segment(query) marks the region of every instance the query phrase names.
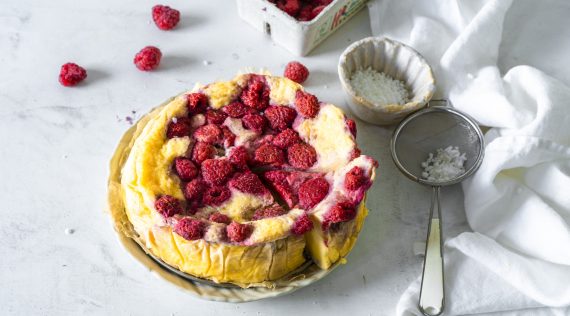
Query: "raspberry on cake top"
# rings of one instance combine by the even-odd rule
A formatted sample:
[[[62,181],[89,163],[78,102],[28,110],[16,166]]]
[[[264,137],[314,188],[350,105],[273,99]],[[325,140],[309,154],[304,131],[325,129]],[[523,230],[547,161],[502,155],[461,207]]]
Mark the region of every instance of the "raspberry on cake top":
[[[146,248],[165,262],[186,273],[220,282],[231,282],[244,287],[275,280],[293,271],[305,261],[305,249],[321,268],[326,269],[347,255],[355,241],[367,211],[364,206],[364,197],[374,178],[377,164],[372,158],[361,155],[356,143],[356,125],[336,106],[322,102],[290,79],[265,75],[243,74],[231,80],[197,87],[190,92],[175,97],[142,127],[122,170],[122,185],[127,216]]]

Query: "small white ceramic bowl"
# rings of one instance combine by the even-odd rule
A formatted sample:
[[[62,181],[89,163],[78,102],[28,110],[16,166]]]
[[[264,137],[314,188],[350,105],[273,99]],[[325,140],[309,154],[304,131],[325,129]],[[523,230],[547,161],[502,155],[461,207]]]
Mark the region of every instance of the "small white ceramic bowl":
[[[355,115],[367,122],[382,125],[396,124],[408,114],[424,107],[432,97],[435,91],[435,81],[431,67],[421,55],[409,46],[387,38],[369,37],[351,44],[343,53],[340,58],[338,67],[339,77],[346,94],[348,103]],[[404,82],[409,93],[409,102],[403,105],[399,104],[379,105],[356,94],[350,83],[350,78],[355,71],[369,67],[393,78]]]

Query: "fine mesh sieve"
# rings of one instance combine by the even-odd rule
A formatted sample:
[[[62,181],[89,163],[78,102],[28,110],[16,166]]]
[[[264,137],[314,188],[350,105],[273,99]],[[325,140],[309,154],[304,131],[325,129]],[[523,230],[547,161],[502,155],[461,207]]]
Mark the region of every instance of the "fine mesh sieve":
[[[443,312],[444,304],[444,295],[443,258],[441,240],[441,214],[439,197],[440,193],[440,187],[457,183],[473,174],[481,164],[484,152],[484,140],[482,132],[477,123],[469,116],[448,106],[433,106],[432,104],[441,101],[431,101],[427,108],[414,113],[405,118],[395,129],[391,142],[391,149],[392,157],[397,167],[409,178],[422,184],[432,186],[433,190],[429,217],[430,219],[428,230],[420,295],[419,308],[424,315],[439,315]],[[461,153],[465,153],[464,172],[452,178],[440,182],[432,181],[422,178],[423,167],[421,162],[425,162],[431,152],[435,154],[438,149],[442,149],[449,146],[457,147]]]

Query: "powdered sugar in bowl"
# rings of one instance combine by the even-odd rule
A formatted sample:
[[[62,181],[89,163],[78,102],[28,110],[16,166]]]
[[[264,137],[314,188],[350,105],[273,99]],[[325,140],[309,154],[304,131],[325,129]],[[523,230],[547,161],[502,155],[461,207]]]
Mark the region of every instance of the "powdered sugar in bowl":
[[[345,91],[350,108],[359,118],[370,123],[382,125],[396,124],[408,114],[424,107],[434,94],[435,88],[435,80],[431,68],[424,58],[412,48],[399,42],[387,38],[369,37],[351,44],[343,53],[340,58],[338,67],[339,77]]]

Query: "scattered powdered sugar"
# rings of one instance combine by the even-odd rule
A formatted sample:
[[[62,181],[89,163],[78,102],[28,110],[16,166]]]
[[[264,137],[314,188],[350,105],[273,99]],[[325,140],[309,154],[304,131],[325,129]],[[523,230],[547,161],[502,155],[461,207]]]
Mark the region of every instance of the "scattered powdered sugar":
[[[448,146],[446,149],[437,149],[436,154],[430,153],[427,160],[420,165],[425,169],[422,173],[422,178],[429,181],[436,182],[443,182],[451,180],[459,176],[465,172],[464,164],[467,159],[466,158],[465,153],[461,153],[457,147]]]
[[[352,74],[350,81],[351,86],[353,87],[357,95],[362,97],[372,102],[376,106],[378,107],[391,104],[406,104],[409,98],[408,92],[403,82],[392,78],[369,67],[367,69],[359,70]]]

